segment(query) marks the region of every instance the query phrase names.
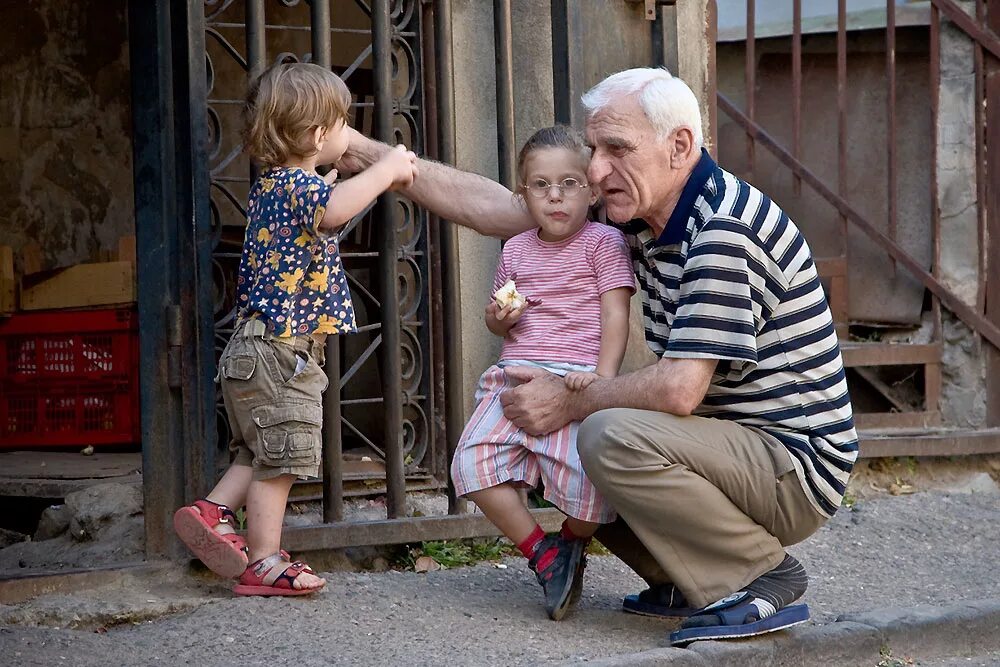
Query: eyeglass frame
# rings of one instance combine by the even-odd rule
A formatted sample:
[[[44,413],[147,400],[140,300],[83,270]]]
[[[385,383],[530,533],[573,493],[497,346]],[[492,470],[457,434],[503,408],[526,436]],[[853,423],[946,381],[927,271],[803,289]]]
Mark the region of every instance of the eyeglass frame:
[[[570,177],[565,179],[559,183],[548,183],[542,179],[537,180],[545,183],[545,187],[541,189],[536,189],[537,181],[534,185],[522,184],[522,188],[532,197],[537,199],[541,199],[547,196],[553,186],[559,189],[560,197],[567,198],[574,198],[586,188],[590,188],[590,184],[585,182],[581,182],[574,178]],[[568,180],[577,184],[575,185],[567,185]]]

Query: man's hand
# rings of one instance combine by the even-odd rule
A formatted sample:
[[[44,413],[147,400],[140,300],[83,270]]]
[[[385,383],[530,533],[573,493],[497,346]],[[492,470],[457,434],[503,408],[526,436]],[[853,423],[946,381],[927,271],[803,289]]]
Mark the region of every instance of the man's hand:
[[[339,174],[337,169],[331,169],[328,173],[322,176],[323,180],[329,185],[333,185],[337,179]]]
[[[504,414],[511,422],[531,435],[542,435],[559,429],[573,420],[572,397],[562,378],[554,374],[539,368],[525,367],[508,367],[504,369],[507,378],[522,384],[501,394],[500,399]]]
[[[389,146],[376,141],[363,135],[353,128],[348,126],[347,130],[349,142],[348,147],[343,156],[338,160],[336,167],[342,172],[353,174],[358,173],[371,166],[385,153],[389,150]]]

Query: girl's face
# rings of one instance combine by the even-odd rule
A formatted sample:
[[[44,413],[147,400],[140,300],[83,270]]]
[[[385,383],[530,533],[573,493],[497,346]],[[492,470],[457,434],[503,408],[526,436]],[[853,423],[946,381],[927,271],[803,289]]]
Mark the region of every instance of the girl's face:
[[[343,155],[348,147],[349,141],[346,122],[342,120],[330,128],[317,128],[317,164],[324,165],[336,163]]]
[[[534,150],[527,155],[524,162],[524,181],[521,187],[521,192],[529,213],[539,227],[539,239],[549,242],[559,241],[570,237],[582,228],[586,221],[588,207],[596,201],[596,196],[587,184],[586,173],[588,162],[580,153],[562,147],[549,147]]]

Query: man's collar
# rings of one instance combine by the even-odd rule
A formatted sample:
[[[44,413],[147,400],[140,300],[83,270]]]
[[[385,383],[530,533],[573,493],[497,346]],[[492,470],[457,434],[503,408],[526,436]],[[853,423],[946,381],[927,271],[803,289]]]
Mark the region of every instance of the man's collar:
[[[680,197],[663,230],[652,246],[664,246],[680,243],[685,237],[689,217],[697,199],[705,185],[717,168],[716,164],[709,154],[706,149],[702,148],[700,158],[684,186]],[[630,221],[623,226],[624,231],[631,234],[636,234],[650,227],[643,219],[635,219]]]

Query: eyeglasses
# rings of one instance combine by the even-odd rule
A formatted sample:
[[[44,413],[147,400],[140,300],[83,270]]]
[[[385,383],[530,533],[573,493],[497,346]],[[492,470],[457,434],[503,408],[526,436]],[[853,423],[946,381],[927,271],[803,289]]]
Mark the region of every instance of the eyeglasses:
[[[551,188],[555,187],[558,189],[560,197],[573,198],[584,189],[589,187],[589,183],[583,183],[573,178],[567,178],[560,182],[551,184],[542,179],[538,179],[524,186],[530,195],[535,198],[542,198],[548,196]]]

